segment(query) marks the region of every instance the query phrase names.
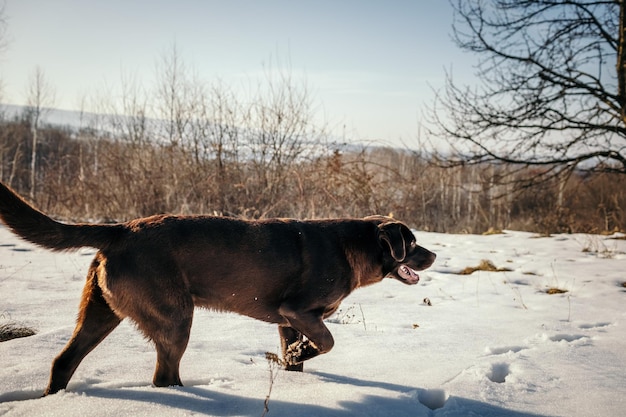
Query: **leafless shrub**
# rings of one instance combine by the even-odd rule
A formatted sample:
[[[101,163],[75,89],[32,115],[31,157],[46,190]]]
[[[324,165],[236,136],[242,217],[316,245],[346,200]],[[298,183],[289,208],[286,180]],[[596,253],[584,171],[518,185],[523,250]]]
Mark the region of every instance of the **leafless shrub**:
[[[507,194],[507,188],[492,178],[502,168],[460,167],[445,169],[419,155],[398,149],[342,147],[321,139],[315,143],[315,153],[309,149],[280,168],[267,163],[264,167],[243,155],[246,150],[236,150],[230,140],[243,141],[245,136],[236,126],[213,127],[203,141],[186,146],[157,143],[142,137],[141,128],[124,126],[123,123],[147,123],[138,116],[131,121],[118,121],[119,135],[106,134],[100,129],[87,129],[77,132],[45,126],[40,129],[38,175],[40,186],[35,202],[38,207],[68,220],[122,220],[158,213],[190,214],[203,213],[248,217],[288,217],[305,218],[365,216],[375,213],[389,215],[405,220],[417,229],[446,232],[479,233],[507,229],[532,231],[547,235],[551,233],[616,231],[626,229],[626,178],[611,174],[573,175],[563,189],[563,201],[560,209],[556,201],[560,184],[545,182],[535,188]],[[0,136],[0,179],[26,196],[30,188],[31,131],[27,120],[4,121]],[[490,188],[492,197],[484,197]]]
[[[279,372],[280,368],[284,366],[283,360],[279,358],[277,354],[269,352],[266,352],[265,356],[268,364],[269,372],[269,386],[268,393],[264,401],[264,411],[263,409],[262,417],[266,416],[269,412],[269,402],[271,397],[272,391],[274,384]]]
[[[117,221],[159,213],[186,214],[200,213],[254,218],[269,217],[319,218],[326,217],[360,217],[373,214],[392,215],[419,229],[444,232],[471,233],[509,229],[534,231],[539,233],[620,231],[626,229],[626,176],[615,174],[575,173],[562,175],[550,165],[523,169],[502,162],[451,166],[436,157],[404,149],[338,145],[324,128],[314,124],[315,106],[305,83],[295,80],[288,71],[270,69],[266,78],[243,99],[219,81],[211,84],[199,80],[174,47],[159,60],[156,86],[148,89],[130,75],[123,76],[118,102],[111,97],[98,98],[92,109],[97,116],[84,121],[78,131],[43,125],[38,128],[37,153],[33,153],[33,120],[25,115],[11,120],[0,119],[0,179],[26,196],[32,188],[32,155],[36,155],[37,187],[34,203],[44,211],[69,220]]]

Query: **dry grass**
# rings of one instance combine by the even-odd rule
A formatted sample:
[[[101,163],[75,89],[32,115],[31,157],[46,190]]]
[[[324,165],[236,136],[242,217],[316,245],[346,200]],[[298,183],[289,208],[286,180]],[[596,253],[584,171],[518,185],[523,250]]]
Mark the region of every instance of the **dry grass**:
[[[569,290],[564,290],[559,288],[553,287],[546,289],[546,293],[552,295],[557,294],[561,294],[569,292],[567,291]]]
[[[269,369],[269,390],[264,402],[264,410],[261,416],[264,417],[269,413],[269,404],[273,388],[279,369],[285,365],[284,361],[276,354],[271,352],[266,352],[265,356],[268,363]]]
[[[464,268],[463,270],[459,272],[459,275],[469,275],[477,271],[498,272],[508,272],[512,270],[508,268],[499,268],[494,265],[490,260],[481,260],[478,266]]]
[[[127,220],[157,213],[188,214],[221,214],[250,218],[271,217],[318,218],[341,217],[361,217],[392,209],[396,218],[409,221],[412,228],[439,232],[495,234],[507,229],[538,232],[537,238],[569,232],[616,234],[612,239],[625,239],[626,175],[592,175],[573,173],[565,186],[560,179],[520,188],[515,184],[540,175],[548,175],[552,168],[521,170],[514,166],[481,164],[446,168],[444,162],[417,152],[376,146],[366,147],[342,146],[324,129],[312,128],[307,109],[273,108],[275,100],[258,97],[249,102],[239,102],[208,100],[172,116],[180,120],[209,125],[216,115],[228,113],[224,126],[208,138],[197,136],[195,129],[183,132],[170,143],[159,129],[146,128],[142,117],[131,117],[123,128],[128,134],[106,132],[120,132],[119,118],[104,115],[77,134],[47,126],[41,133],[41,153],[37,176],[43,178],[34,199],[35,205],[43,211],[65,219]],[[27,122],[0,120],[0,167],[11,167],[9,185],[24,196],[30,192],[31,151],[21,147],[32,142],[32,129]],[[303,98],[289,86],[277,86],[279,94],[287,94],[276,106]],[[160,102],[161,95],[156,92],[147,94],[157,101],[145,104],[153,108],[166,108],[169,104]],[[258,109],[267,109],[273,116],[267,120],[250,115]],[[473,189],[490,189],[485,197],[475,198]],[[175,91],[176,96],[187,101],[186,92]],[[216,98],[231,96],[218,88]],[[290,124],[295,135],[281,131]],[[137,97],[124,97],[131,103]],[[556,197],[562,192],[562,204]]]
[[[537,238],[535,239],[544,238],[549,238],[553,236],[549,233],[539,233],[534,235],[530,238]]]

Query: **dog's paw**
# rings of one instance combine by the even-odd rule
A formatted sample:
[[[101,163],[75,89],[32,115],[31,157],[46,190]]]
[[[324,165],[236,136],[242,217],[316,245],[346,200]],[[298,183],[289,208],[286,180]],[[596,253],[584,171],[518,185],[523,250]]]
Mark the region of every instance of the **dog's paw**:
[[[302,361],[299,359],[302,355],[303,347],[308,341],[303,342],[299,341],[291,344],[285,353],[285,363],[288,365],[297,365]]]
[[[285,363],[288,365],[297,365],[301,363],[306,360],[319,355],[319,350],[313,342],[309,340],[299,341],[294,343],[289,346],[285,354]]]

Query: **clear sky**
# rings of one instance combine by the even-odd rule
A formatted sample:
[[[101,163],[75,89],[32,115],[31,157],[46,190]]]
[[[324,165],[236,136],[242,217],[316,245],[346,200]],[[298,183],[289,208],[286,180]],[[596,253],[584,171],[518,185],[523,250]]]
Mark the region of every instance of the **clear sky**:
[[[319,114],[335,131],[339,129],[352,139],[410,143],[417,137],[424,107],[433,100],[433,90],[444,86],[444,71],[452,69],[456,80],[460,80],[472,73],[471,56],[459,51],[451,40],[452,9],[447,0],[181,0],[174,1],[153,0],[4,0],[9,45],[0,58],[0,76],[4,85],[3,102],[13,104],[25,104],[29,81],[38,65],[55,91],[54,108],[77,109],[85,96],[97,94],[105,86],[116,86],[123,73],[129,73],[146,83],[152,82],[158,60],[175,44],[184,61],[206,81],[219,78],[228,84],[256,77],[273,61],[289,62],[293,74],[305,77]]]

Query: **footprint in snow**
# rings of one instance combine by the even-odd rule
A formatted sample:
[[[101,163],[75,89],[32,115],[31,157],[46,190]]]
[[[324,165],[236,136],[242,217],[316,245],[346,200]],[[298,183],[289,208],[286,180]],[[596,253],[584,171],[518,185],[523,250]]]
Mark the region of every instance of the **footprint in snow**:
[[[509,363],[494,363],[489,370],[486,375],[489,380],[495,383],[506,383],[506,378],[510,375],[511,371]]]
[[[605,329],[605,328],[613,325],[613,323],[609,322],[600,322],[598,323],[582,324],[578,326],[581,330],[590,330],[601,329]]]
[[[15,247],[11,249],[11,250],[15,252],[31,252],[32,250],[33,249],[27,248],[21,248]]]
[[[433,411],[444,407],[449,397],[449,395],[445,390],[441,389],[421,389],[412,392],[410,395],[423,405]]]
[[[516,345],[511,346],[489,347],[484,348],[486,352],[488,355],[500,355],[509,353],[518,353],[526,349],[527,349],[527,347]]]
[[[561,342],[572,343],[578,341],[590,341],[590,338],[588,336],[580,335],[562,334],[558,334],[550,337],[549,338],[550,341],[559,343]]]

